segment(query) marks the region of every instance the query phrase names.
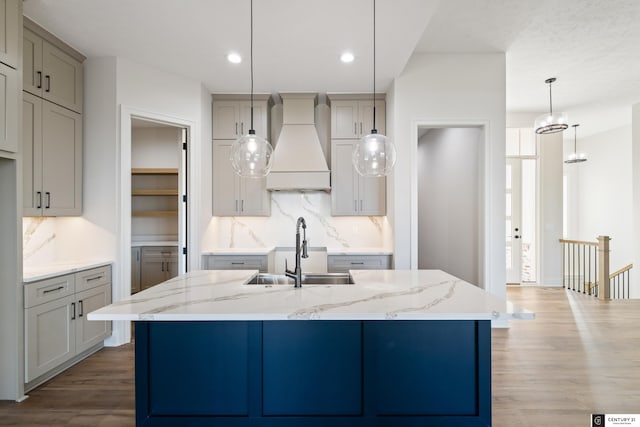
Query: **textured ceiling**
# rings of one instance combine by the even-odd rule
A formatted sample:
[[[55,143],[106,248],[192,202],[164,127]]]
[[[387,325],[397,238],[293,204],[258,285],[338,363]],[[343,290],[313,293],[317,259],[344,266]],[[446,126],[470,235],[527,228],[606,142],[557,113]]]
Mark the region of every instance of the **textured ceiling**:
[[[541,113],[548,110],[548,89],[543,80],[551,76],[559,78],[553,87],[554,109],[569,112],[571,123],[580,122],[583,135],[631,123],[631,105],[640,101],[640,0],[377,0],[377,87],[383,90],[400,74],[412,52],[507,52],[507,111],[511,113]],[[239,51],[246,58],[249,53],[249,1],[210,0],[24,0],[24,13],[90,57],[114,55],[131,59],[203,82],[213,92],[248,92],[249,61],[234,66],[225,61],[225,55],[231,50]],[[371,91],[372,27],[371,0],[255,0],[254,5],[254,40],[255,90],[259,92],[290,91]],[[339,53],[348,49],[355,53],[355,62],[346,66],[338,61]]]

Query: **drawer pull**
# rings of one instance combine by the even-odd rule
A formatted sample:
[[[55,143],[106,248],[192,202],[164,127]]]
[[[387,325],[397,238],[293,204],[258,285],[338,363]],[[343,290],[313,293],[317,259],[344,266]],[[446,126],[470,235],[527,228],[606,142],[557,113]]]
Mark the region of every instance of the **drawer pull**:
[[[86,279],[87,282],[97,280],[102,278],[103,276],[101,273],[100,275],[92,277]]]
[[[364,262],[351,262],[351,265],[364,265]]]
[[[243,265],[246,263],[242,262],[231,262],[231,265]]]
[[[47,289],[43,291],[43,294],[47,294],[49,293],[58,291],[64,289],[64,286],[58,286],[60,287],[49,289]]]

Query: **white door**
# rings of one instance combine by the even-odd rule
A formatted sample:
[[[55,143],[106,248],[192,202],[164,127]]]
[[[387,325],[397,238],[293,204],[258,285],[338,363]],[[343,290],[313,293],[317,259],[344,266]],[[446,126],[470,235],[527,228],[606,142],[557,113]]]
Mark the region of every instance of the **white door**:
[[[506,158],[506,213],[505,221],[506,229],[506,273],[507,283],[521,284],[522,274],[521,268],[522,264],[521,225],[522,190],[521,180],[522,175],[521,170],[522,168],[521,159],[517,158]]]

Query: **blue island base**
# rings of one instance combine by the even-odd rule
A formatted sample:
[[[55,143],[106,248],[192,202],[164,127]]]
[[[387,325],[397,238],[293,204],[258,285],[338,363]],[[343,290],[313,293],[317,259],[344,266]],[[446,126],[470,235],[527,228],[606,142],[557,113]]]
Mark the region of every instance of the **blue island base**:
[[[490,321],[302,321],[244,321],[136,322],[135,341],[136,419],[137,426],[259,426],[263,427],[340,426],[348,427],[399,426],[491,426],[491,344]]]

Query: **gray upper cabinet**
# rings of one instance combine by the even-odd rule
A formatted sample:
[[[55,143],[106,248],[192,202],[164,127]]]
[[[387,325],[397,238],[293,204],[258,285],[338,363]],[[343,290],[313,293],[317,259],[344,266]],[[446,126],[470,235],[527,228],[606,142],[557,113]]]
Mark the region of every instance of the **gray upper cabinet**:
[[[20,14],[20,7],[19,9],[20,0],[0,0],[0,62],[14,69],[18,69],[19,51],[19,36]]]
[[[26,18],[23,36],[23,90],[76,112],[82,113],[83,103],[83,80],[82,63],[84,57],[65,45]]]
[[[213,127],[212,131],[213,139],[230,139],[234,140],[243,135],[247,134],[251,126],[251,106],[250,101],[242,100],[233,100],[219,99],[218,96],[214,96],[213,107]],[[254,96],[253,123],[256,134],[264,138],[268,139],[267,104],[268,97],[262,95],[258,96]]]
[[[373,100],[340,99],[336,99],[334,94],[331,100],[331,139],[358,139],[370,133],[373,127]],[[376,100],[376,126],[378,133],[385,133],[385,101],[381,100]]]
[[[213,116],[212,120],[213,150],[213,216],[270,216],[270,194],[266,189],[266,179],[241,178],[233,171],[230,161],[230,153],[233,142],[241,136],[247,134],[251,126],[251,104],[247,95],[212,95],[213,102],[212,107]],[[269,95],[254,95],[253,124],[257,135],[268,138],[269,134]]]
[[[336,216],[345,215],[362,215],[373,216],[386,214],[386,181],[384,177],[369,178],[360,176],[352,165],[352,154],[353,146],[358,140],[333,140],[332,145],[332,163],[331,170],[332,190],[331,194],[332,206],[332,215]]]
[[[266,179],[241,178],[232,170],[230,159],[231,146],[234,142],[230,140],[214,140],[213,145],[213,216],[270,216],[270,194],[266,189]]]
[[[15,69],[0,63],[0,150],[17,153],[18,145],[18,112],[19,104],[18,73]]]
[[[82,116],[74,112],[27,93],[23,93],[23,198],[24,216],[66,216],[81,215],[82,211]]]
[[[368,95],[351,94],[347,95],[330,94],[331,108],[332,149],[331,162],[331,175],[332,189],[331,193],[332,209],[332,215],[337,216],[365,215],[369,216],[386,215],[386,181],[385,177],[371,178],[366,178],[359,175],[352,164],[352,154],[353,148],[360,138],[370,133],[373,127],[373,102]],[[376,98],[376,127],[379,133],[385,134],[385,100]]]

